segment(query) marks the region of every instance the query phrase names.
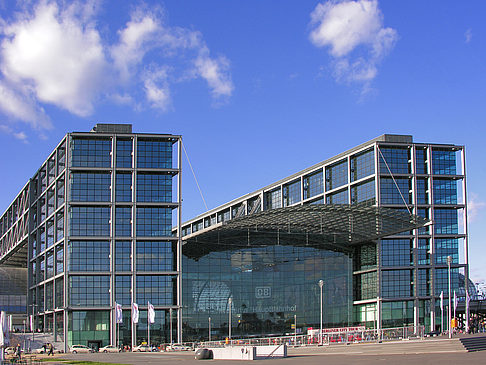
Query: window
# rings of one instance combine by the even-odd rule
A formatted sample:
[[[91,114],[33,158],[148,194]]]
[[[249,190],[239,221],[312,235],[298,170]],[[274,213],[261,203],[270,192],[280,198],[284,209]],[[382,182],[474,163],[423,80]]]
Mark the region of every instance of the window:
[[[456,175],[456,152],[451,150],[445,149],[432,149],[432,169],[434,174],[441,175]]]
[[[65,190],[64,177],[61,177],[57,182],[57,191],[56,189],[57,195],[57,205],[58,209],[62,204],[64,204],[65,193],[64,188]]]
[[[381,241],[381,250],[382,266],[408,266],[413,265],[413,245],[412,240],[406,239],[385,239]]]
[[[138,139],[137,146],[137,168],[172,168],[172,144],[171,142],[156,140],[144,140]]]
[[[115,236],[120,237],[131,237],[131,232],[132,223],[131,215],[132,207],[115,207]]]
[[[71,214],[71,225],[70,234],[73,236],[110,236],[110,207],[81,207],[73,206],[70,208]]]
[[[331,190],[344,185],[348,183],[348,164],[346,159],[342,161],[337,163],[330,166],[326,167],[326,190]]]
[[[390,169],[392,174],[407,174],[411,172],[410,159],[410,151],[408,148],[396,147],[380,147],[381,154],[380,155],[380,174],[390,174]]]
[[[404,205],[404,199],[407,204],[409,204],[412,202],[411,187],[411,181],[407,178],[395,178],[395,181],[391,178],[380,178],[381,198],[381,204],[393,204]]]
[[[431,284],[430,277],[430,270],[428,269],[419,269],[418,272],[418,284],[417,282],[418,290],[418,295],[421,296],[429,296],[431,292],[430,289]]]
[[[55,251],[51,250],[47,253],[47,258],[46,260],[47,264],[47,268],[46,275],[47,273],[46,279],[48,279],[54,276],[54,252]]]
[[[171,242],[147,241],[138,241],[136,244],[136,249],[137,253],[136,258],[137,271],[176,271],[175,262],[175,255],[174,250],[175,248]]]
[[[58,241],[64,238],[64,215],[63,211],[60,211],[56,216],[56,241]]]
[[[457,182],[454,180],[434,179],[433,183],[434,203],[437,204],[457,204]]]
[[[55,307],[58,308],[63,308],[64,306],[64,293],[63,282],[63,278],[59,278],[61,279],[56,279],[55,284]],[[58,317],[62,317],[62,315],[58,315]]]
[[[414,321],[414,305],[413,301],[400,301],[396,302],[382,302],[382,323],[384,327],[401,327],[406,326],[413,325]]]
[[[417,196],[417,204],[428,204],[428,180],[425,178],[417,178],[417,192],[416,190]]]
[[[132,168],[132,140],[124,140],[118,139],[116,143],[116,164],[117,168]]]
[[[283,200],[284,206],[289,206],[301,201],[301,183],[300,179],[296,181],[283,186]]]
[[[115,271],[131,271],[131,241],[116,241],[115,246]]]
[[[348,198],[348,191],[347,189],[342,191],[326,195],[326,204],[347,204],[349,203]]]
[[[357,275],[354,275],[355,285],[354,284],[355,292],[355,296],[354,300],[364,300],[369,299],[376,298],[378,294],[377,287],[378,289],[377,282],[377,272],[375,271],[373,272],[365,273]]]
[[[115,301],[119,304],[129,306],[127,305],[131,305],[131,276],[125,275],[117,275],[115,278]]]
[[[457,210],[453,209],[435,209],[434,214],[434,230],[436,234],[458,234],[458,223]]]
[[[174,305],[173,295],[175,282],[175,277],[169,276],[157,276],[153,275],[147,276],[139,275],[136,279],[136,301],[139,303],[146,303],[149,301],[154,305]]]
[[[323,173],[321,169],[319,171],[312,174],[304,177],[303,181],[304,191],[304,200],[312,197],[323,193]]]
[[[351,181],[356,181],[367,176],[374,174],[374,150],[370,150],[351,157]]]
[[[265,210],[280,208],[282,207],[281,195],[281,191],[280,187],[272,191],[264,193],[265,197],[264,202],[265,200]]]
[[[56,248],[56,274],[59,274],[63,272],[64,270],[64,250],[62,246],[60,245],[59,244]]]
[[[72,167],[111,167],[111,140],[97,139],[86,139],[76,138],[71,141],[71,149]]]
[[[59,147],[58,152],[58,167],[57,165],[58,171],[58,175],[64,170],[66,162],[66,154],[65,143],[63,143],[63,145]]]
[[[383,270],[382,273],[382,294],[383,298],[406,297],[413,296],[413,279],[412,270]]]
[[[435,248],[435,264],[447,264],[447,256],[451,256],[453,264],[459,264],[459,254],[458,250],[459,246],[458,243],[458,239],[453,238],[443,239],[436,238],[434,242]]]
[[[111,173],[83,173],[73,172],[71,175],[71,197],[72,201],[81,202],[107,202],[111,201]]]
[[[137,202],[172,202],[172,176],[168,175],[160,174],[151,174],[139,173],[137,176]]]
[[[110,243],[107,241],[70,241],[68,244],[68,270],[78,272],[101,271],[110,271],[110,261],[109,257],[110,253]]]
[[[430,240],[428,239],[419,239],[418,241],[417,254],[418,261],[418,265],[429,265],[430,263]]]
[[[154,236],[171,236],[171,226],[172,220],[171,209],[165,208],[137,207],[137,217],[136,222],[137,236],[147,236],[145,237]]]
[[[417,148],[416,151],[416,173],[419,174],[426,174],[428,173],[427,162],[427,150],[424,148]]]
[[[448,293],[448,268],[435,269],[435,276],[434,280],[435,284],[435,295],[438,296],[440,295],[441,291],[444,293],[444,298],[446,298]],[[459,274],[459,268],[451,268],[451,291],[459,292],[459,285],[460,281]],[[464,293],[464,288],[462,288],[462,292]],[[463,282],[464,279],[460,280]]]
[[[358,204],[371,205],[375,204],[375,184],[374,180],[367,182],[351,187],[351,204]]]
[[[116,173],[116,183],[115,198],[116,202],[132,202],[132,173]]]
[[[83,275],[81,276],[69,276],[69,290],[70,306],[108,306],[110,303],[110,297],[109,293],[110,285],[110,276],[87,276]]]

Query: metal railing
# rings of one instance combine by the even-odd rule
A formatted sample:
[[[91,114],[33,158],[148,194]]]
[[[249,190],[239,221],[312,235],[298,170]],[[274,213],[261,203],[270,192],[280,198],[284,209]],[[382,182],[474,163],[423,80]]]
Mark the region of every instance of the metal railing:
[[[405,340],[410,339],[424,339],[424,326],[410,326],[406,327],[402,327],[382,329],[378,330],[375,329],[365,330],[322,333],[322,343],[319,343],[319,339],[317,335],[313,336],[307,335],[294,335],[274,337],[251,338],[201,342],[192,346],[193,348],[200,347],[204,347],[213,348],[229,346],[256,346],[277,345],[286,344],[293,347],[327,345],[355,343],[379,342]]]

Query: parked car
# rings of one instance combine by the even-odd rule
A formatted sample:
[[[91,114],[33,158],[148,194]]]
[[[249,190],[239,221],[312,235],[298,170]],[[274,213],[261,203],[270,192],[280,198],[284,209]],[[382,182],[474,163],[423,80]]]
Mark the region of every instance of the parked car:
[[[121,349],[115,346],[111,345],[107,345],[107,346],[102,347],[97,351],[105,353],[110,353],[114,352],[114,353],[122,351],[121,350]]]
[[[151,348],[149,346],[145,345],[141,345],[134,347],[132,351],[135,352],[151,352]]]
[[[442,333],[441,332],[440,330],[435,330],[433,331],[432,331],[425,333],[425,337],[431,337],[438,336]]]
[[[4,353],[7,355],[11,355],[15,354],[16,350],[15,347],[7,347],[6,349],[5,347]]]
[[[71,346],[69,351],[74,354],[79,353],[90,353],[94,352],[94,350],[86,346],[82,345],[75,345]]]
[[[171,344],[173,345],[169,345],[166,347],[166,351],[189,351],[193,349],[189,346],[184,345],[180,344]]]

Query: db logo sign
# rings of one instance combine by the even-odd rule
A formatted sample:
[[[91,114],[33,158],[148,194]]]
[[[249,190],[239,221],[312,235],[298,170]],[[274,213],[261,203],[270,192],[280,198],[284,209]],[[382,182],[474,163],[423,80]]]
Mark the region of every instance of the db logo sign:
[[[266,286],[264,287],[256,287],[255,290],[255,294],[256,298],[270,298],[271,296],[271,287]]]

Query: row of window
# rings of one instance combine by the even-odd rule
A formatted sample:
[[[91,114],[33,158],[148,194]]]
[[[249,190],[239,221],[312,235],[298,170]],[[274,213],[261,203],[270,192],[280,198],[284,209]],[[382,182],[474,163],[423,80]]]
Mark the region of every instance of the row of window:
[[[70,174],[71,200],[77,202],[110,202],[112,199],[111,173],[96,173],[74,172]],[[136,202],[172,202],[172,176],[165,174],[137,173],[136,198]],[[115,180],[115,201],[120,202],[131,202],[133,189],[132,184],[132,173],[117,173]]]
[[[110,207],[80,206],[82,207],[74,206],[70,208],[70,236],[110,236],[110,221],[111,211]],[[148,207],[136,207],[136,221],[135,232],[136,236],[157,237],[171,235],[172,212],[170,208]],[[121,236],[131,236],[131,212],[132,208],[115,207],[115,234]]]
[[[111,139],[93,138],[84,138],[78,137],[71,140],[71,163],[73,167],[111,167],[112,163],[112,143]],[[172,142],[163,140],[149,139],[145,140],[139,138],[137,142],[137,168],[172,168]],[[116,167],[121,168],[132,168],[132,149],[133,144],[132,140],[118,139],[116,147]]]

